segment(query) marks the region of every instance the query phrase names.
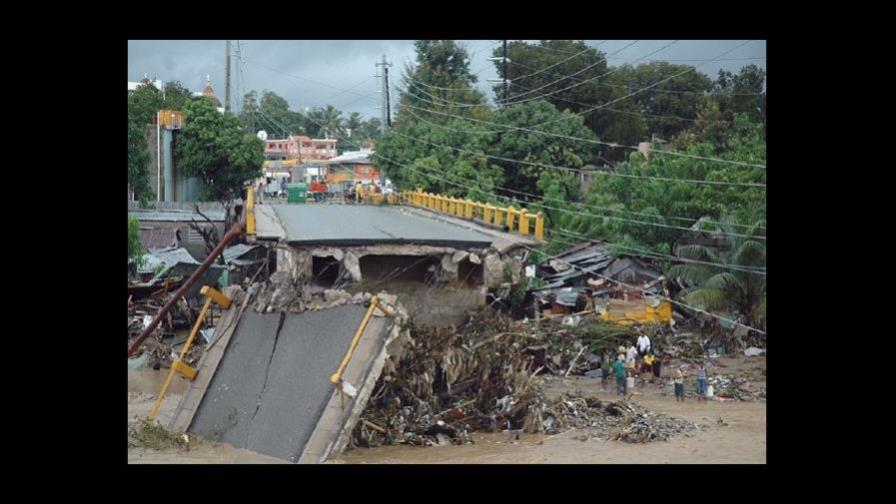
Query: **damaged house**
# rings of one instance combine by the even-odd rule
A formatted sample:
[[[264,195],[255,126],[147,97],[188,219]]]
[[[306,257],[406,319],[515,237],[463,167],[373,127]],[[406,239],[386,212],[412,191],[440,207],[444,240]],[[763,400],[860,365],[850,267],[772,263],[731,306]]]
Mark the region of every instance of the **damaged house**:
[[[625,255],[613,256],[608,243],[600,241],[589,241],[577,245],[538,265],[535,274],[546,283],[540,288],[532,291],[539,309],[546,313],[561,314],[593,310],[607,320],[631,323],[650,321],[668,321],[671,317],[671,305],[657,296],[668,296],[666,279],[661,272],[640,259]]]

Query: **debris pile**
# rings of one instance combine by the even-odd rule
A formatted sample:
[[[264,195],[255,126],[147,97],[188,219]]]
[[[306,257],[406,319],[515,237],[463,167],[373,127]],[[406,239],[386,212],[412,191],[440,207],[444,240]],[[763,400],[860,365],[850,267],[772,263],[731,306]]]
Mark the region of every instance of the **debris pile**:
[[[586,432],[579,439],[586,440],[590,438],[606,441],[611,440],[638,443],[666,440],[677,435],[690,436],[700,425],[680,419],[652,413],[640,405],[625,401],[617,401],[603,402],[596,398],[567,393],[549,406],[545,405],[541,414],[543,418],[542,425],[544,433],[553,434],[573,428]]]
[[[454,444],[472,443],[469,433],[477,430],[522,429],[533,406],[537,406],[543,398],[540,382],[534,378],[544,369],[534,365],[535,357],[527,348],[538,343],[538,336],[529,333],[523,324],[502,316],[473,316],[460,329],[412,327],[410,340],[404,344],[402,353],[389,359],[353,435],[354,444],[360,446],[403,443],[429,445],[450,442]]]
[[[557,433],[572,428],[586,429],[594,437],[632,442],[663,440],[677,434],[691,432],[696,426],[683,421],[649,413],[638,405],[622,402],[603,403],[595,398],[567,395],[554,402],[545,397],[540,373],[547,372],[562,375],[574,368],[588,368],[597,356],[587,350],[592,346],[614,348],[617,342],[611,332],[581,343],[574,332],[546,331],[536,325],[489,314],[473,316],[458,328],[440,328],[412,327],[409,340],[403,346],[403,353],[390,358],[353,433],[352,445],[367,447],[389,444],[435,445],[472,443],[471,431],[522,431],[532,433]]]
[[[316,285],[296,282],[288,272],[278,271],[271,275],[269,280],[255,286],[253,306],[257,313],[268,313],[282,311],[293,313],[301,313],[305,311],[326,309],[348,304],[362,304],[372,298],[370,293],[358,293],[353,295],[345,291],[336,289],[329,289]]]
[[[742,401],[753,401],[757,400],[766,401],[766,392],[765,388],[753,389],[750,382],[747,378],[739,377],[731,377],[723,375],[718,375],[711,378],[709,384],[713,387],[715,396],[725,399],[736,399]]]

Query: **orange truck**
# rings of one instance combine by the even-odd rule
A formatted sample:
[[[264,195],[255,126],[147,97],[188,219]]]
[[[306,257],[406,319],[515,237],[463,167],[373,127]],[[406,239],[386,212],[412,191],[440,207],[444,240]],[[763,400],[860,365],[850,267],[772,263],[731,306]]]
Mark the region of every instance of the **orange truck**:
[[[328,188],[326,183],[317,181],[315,181],[310,184],[310,192],[314,200],[319,202],[323,200],[327,196]]]

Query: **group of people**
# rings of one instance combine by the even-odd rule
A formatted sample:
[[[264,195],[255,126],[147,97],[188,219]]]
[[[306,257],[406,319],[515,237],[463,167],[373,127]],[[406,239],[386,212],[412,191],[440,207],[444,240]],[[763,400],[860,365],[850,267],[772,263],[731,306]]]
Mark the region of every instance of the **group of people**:
[[[624,395],[628,393],[627,378],[636,376],[640,372],[641,386],[645,386],[648,380],[658,383],[661,373],[661,359],[652,351],[650,338],[645,334],[641,334],[635,344],[630,344],[627,349],[624,345],[619,347],[618,354],[612,366],[617,386],[617,394]],[[606,389],[610,371],[610,352],[604,355],[602,366],[602,387]]]
[[[394,190],[391,181],[386,180],[384,187],[378,180],[369,188],[360,181],[356,181],[354,189],[355,199],[355,203],[360,203],[367,197],[372,194],[378,194],[389,195],[394,193]]]
[[[606,390],[611,371],[614,375],[617,387],[617,394],[623,396],[629,393],[628,388],[627,378],[640,375],[640,383],[643,388],[649,380],[659,386],[660,382],[662,362],[660,357],[652,350],[650,338],[642,333],[635,344],[630,344],[627,349],[624,345],[619,347],[616,359],[611,363],[611,352],[605,353],[601,362],[602,378],[602,389]],[[705,363],[700,363],[697,372],[697,393],[698,401],[707,400],[708,379]],[[674,374],[673,380],[675,401],[684,401],[684,384],[685,372],[679,367]]]

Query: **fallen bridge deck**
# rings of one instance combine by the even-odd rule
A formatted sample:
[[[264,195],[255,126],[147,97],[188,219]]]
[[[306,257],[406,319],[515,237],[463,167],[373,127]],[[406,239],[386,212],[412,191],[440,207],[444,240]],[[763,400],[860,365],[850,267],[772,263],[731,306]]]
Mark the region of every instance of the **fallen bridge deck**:
[[[243,313],[211,378],[206,377],[207,386],[203,392],[201,401],[189,422],[189,430],[206,438],[294,462],[298,461],[334,394],[334,386],[328,379],[345,354],[365,312],[362,305],[345,305],[320,311],[310,311],[298,314],[282,313],[259,314],[248,309]],[[388,319],[373,318],[364,332],[364,338],[377,341],[385,337]],[[362,362],[373,357],[358,351],[352,359]]]

